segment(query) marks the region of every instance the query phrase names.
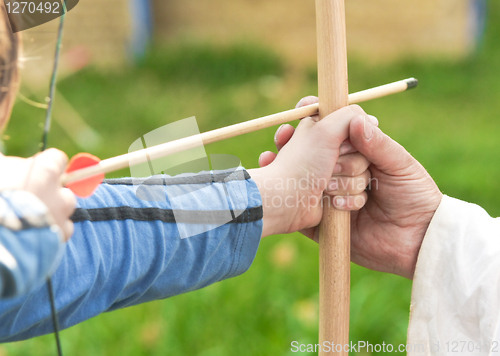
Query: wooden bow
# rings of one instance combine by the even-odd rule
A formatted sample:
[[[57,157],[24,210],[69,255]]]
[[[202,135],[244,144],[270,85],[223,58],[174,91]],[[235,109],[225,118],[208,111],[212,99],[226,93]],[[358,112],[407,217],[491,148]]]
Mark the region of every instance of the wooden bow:
[[[350,213],[345,211],[339,211],[327,203],[324,207],[323,217],[319,231],[319,292],[319,341],[321,348],[319,355],[335,354],[348,355],[348,350],[344,346],[349,343],[350,282]],[[341,108],[348,105],[348,83],[345,8],[344,0],[316,0],[317,41],[318,53],[318,81],[319,111],[320,119]],[[323,347],[326,342],[330,345],[330,349]],[[331,349],[333,343],[338,349]]]

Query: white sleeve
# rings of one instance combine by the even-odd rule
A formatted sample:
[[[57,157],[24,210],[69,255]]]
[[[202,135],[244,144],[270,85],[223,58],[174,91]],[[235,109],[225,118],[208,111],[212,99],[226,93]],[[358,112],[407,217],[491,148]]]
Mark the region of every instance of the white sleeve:
[[[431,222],[420,250],[413,283],[411,310],[408,334],[408,355],[500,355],[500,335],[499,331],[500,301],[500,219],[491,217],[479,206],[444,196]]]

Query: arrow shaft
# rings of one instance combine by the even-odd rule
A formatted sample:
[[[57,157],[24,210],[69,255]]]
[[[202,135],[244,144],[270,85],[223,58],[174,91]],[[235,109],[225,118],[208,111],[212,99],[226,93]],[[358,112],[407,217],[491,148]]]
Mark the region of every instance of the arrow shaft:
[[[300,119],[318,114],[319,104],[314,104],[286,111],[236,124],[195,135],[129,153],[103,160],[96,165],[84,168],[79,170],[64,174],[60,180],[63,185],[88,178],[98,174],[109,173],[132,166],[140,164],[176,153],[219,141]],[[415,78],[410,78],[366,90],[349,95],[349,103],[354,104],[405,91],[410,88],[414,87],[416,82]]]

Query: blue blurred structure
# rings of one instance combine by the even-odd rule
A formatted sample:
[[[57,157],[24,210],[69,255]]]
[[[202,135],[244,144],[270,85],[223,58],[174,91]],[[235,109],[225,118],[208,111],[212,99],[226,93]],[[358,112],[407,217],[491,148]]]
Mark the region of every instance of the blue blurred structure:
[[[153,31],[153,24],[150,0],[130,0],[130,4],[132,23],[132,31],[130,45],[130,51],[131,57],[135,60],[140,60],[145,54],[146,50],[147,50],[151,40]]]
[[[471,17],[469,21],[470,25],[470,32],[472,43],[474,43],[476,48],[478,48],[484,35],[486,25],[487,13],[487,0],[470,0],[470,7],[471,11],[469,12]]]

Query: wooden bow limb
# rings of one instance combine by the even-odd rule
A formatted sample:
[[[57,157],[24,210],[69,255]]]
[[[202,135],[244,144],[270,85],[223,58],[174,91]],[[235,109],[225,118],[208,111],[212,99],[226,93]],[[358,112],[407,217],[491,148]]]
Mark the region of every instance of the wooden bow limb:
[[[313,104],[308,106],[302,107],[244,122],[217,129],[193,136],[187,137],[155,146],[103,160],[92,166],[67,173],[64,174],[61,178],[62,185],[82,180],[99,174],[108,173],[131,166],[147,162],[148,159],[153,160],[200,146],[200,143],[207,144],[212,143],[262,129],[311,116],[318,114],[318,104]],[[362,91],[349,95],[349,102],[353,104],[362,102],[405,91],[416,86],[417,80],[413,78],[399,81]]]
[[[323,216],[319,230],[319,332],[320,356],[329,354],[348,355],[349,333],[350,299],[350,213],[346,211],[339,211],[328,203],[324,205]],[[348,105],[348,84],[345,9],[344,0],[316,0],[317,41],[318,51],[318,59],[319,109],[320,119],[341,108]]]

